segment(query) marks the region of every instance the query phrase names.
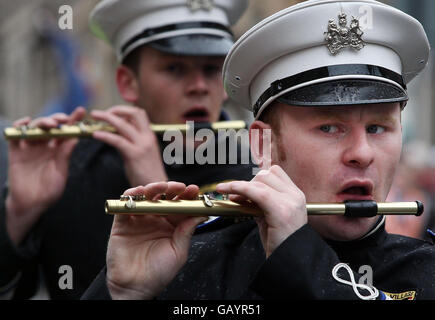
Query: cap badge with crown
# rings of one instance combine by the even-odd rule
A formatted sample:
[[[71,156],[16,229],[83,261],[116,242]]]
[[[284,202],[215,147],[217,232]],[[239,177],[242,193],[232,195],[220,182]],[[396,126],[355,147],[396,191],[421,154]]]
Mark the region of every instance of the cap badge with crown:
[[[359,20],[354,17],[353,16],[351,21],[350,26],[347,26],[347,15],[344,13],[340,13],[338,16],[339,26],[335,23],[333,19],[330,19],[328,23],[328,30],[325,34],[325,39],[327,42],[327,46],[331,54],[335,55],[341,50],[346,47],[350,47],[356,50],[360,50],[366,45],[362,39],[362,35],[364,34],[359,25]]]

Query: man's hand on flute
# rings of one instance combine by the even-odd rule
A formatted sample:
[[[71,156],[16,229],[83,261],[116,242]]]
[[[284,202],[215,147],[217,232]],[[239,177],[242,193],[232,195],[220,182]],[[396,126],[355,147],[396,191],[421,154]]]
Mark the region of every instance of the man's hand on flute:
[[[8,175],[9,189],[6,201],[6,225],[9,236],[15,245],[19,245],[29,231],[39,219],[42,213],[60,198],[64,190],[68,174],[69,160],[72,152],[79,139],[36,139],[34,140],[10,140],[9,145],[9,160]],[[33,119],[27,117],[15,121],[14,126],[19,127],[25,126],[38,127],[46,129],[55,128],[63,124],[71,124],[82,119],[86,113],[85,108],[79,107],[70,115],[62,113],[57,113],[50,116]]]
[[[152,131],[150,127],[150,122],[147,113],[142,109],[137,107],[120,105],[112,107],[105,111],[99,110],[92,111],[91,115],[95,120],[107,122],[116,129],[117,133],[113,133],[104,131],[97,131],[93,133],[93,138],[97,139],[114,147],[119,151],[123,159],[126,174],[131,186],[145,185],[151,182],[168,180],[163,164],[161,153],[156,136]]]
[[[151,299],[158,295],[172,280],[187,260],[191,237],[197,225],[207,220],[205,217],[167,216],[148,215],[144,216],[124,215],[115,215],[108,246],[107,259],[107,284],[113,299]],[[190,200],[197,198],[199,188],[193,184],[186,187],[183,183],[173,182],[158,182],[130,189],[126,191],[123,195],[145,195],[147,199],[159,199],[163,193],[166,198],[175,200],[182,199]]]
[[[293,182],[280,166],[274,165],[270,169],[261,171],[250,181],[234,181],[217,185],[216,190],[221,193],[229,194],[229,199],[236,202],[242,203],[248,199],[256,203],[264,212],[264,217],[256,218],[259,227],[261,240],[267,257],[290,235],[307,223],[307,213],[305,195]]]

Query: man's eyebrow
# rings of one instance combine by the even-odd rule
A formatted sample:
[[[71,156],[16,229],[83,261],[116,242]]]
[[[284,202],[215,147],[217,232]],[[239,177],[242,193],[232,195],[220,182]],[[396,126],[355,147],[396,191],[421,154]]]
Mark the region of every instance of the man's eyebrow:
[[[315,114],[314,119],[319,120],[331,120],[346,121],[346,119],[349,119],[348,115],[344,113],[342,111],[322,110],[320,110]]]
[[[313,117],[317,120],[340,121],[344,122],[349,121],[351,120],[347,114],[343,113],[343,111],[327,110],[321,110]],[[371,121],[378,123],[386,124],[390,125],[394,125],[398,122],[397,121],[393,116],[386,114],[380,113],[382,114],[371,114],[370,117]]]
[[[374,118],[374,121],[380,123],[384,124],[393,125],[397,124],[397,120],[394,117],[386,115],[385,115],[378,117]]]

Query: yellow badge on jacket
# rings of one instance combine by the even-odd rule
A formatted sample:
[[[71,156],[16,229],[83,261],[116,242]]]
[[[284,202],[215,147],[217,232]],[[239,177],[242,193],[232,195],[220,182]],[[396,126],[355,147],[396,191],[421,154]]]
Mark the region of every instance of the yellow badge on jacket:
[[[415,300],[416,292],[417,291],[409,291],[398,293],[389,293],[384,291],[382,292],[392,300]]]

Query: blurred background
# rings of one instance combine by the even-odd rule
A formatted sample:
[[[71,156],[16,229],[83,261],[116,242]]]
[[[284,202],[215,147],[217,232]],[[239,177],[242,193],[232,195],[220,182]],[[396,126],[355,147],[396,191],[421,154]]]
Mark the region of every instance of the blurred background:
[[[0,126],[25,116],[34,117],[60,111],[69,113],[77,106],[104,109],[119,103],[124,103],[118,94],[114,80],[115,70],[117,66],[114,53],[106,43],[93,37],[88,28],[88,14],[99,0],[17,0],[11,1],[1,0],[0,5]],[[410,101],[403,114],[404,140],[405,145],[401,166],[392,189],[389,200],[394,201],[420,199],[426,204],[426,214],[423,219],[412,217],[391,218],[388,227],[391,231],[417,237],[424,238],[426,226],[433,226],[435,214],[428,214],[435,206],[435,111],[433,107],[434,97],[434,52],[427,69],[412,82],[409,88]],[[384,2],[404,11],[418,19],[423,24],[433,48],[435,40],[435,0],[384,0]],[[264,18],[282,9],[301,1],[281,0],[251,0],[249,8],[235,28],[236,38]],[[73,8],[73,30],[60,30],[58,23],[60,17],[59,8],[66,4]],[[236,109],[229,100],[225,107],[233,118],[242,118],[249,122],[253,119],[249,113]],[[0,166],[0,182],[6,176],[6,169]],[[6,145],[0,136],[0,147]],[[285,41],[285,34],[277,35]],[[0,148],[4,158],[5,148]]]

